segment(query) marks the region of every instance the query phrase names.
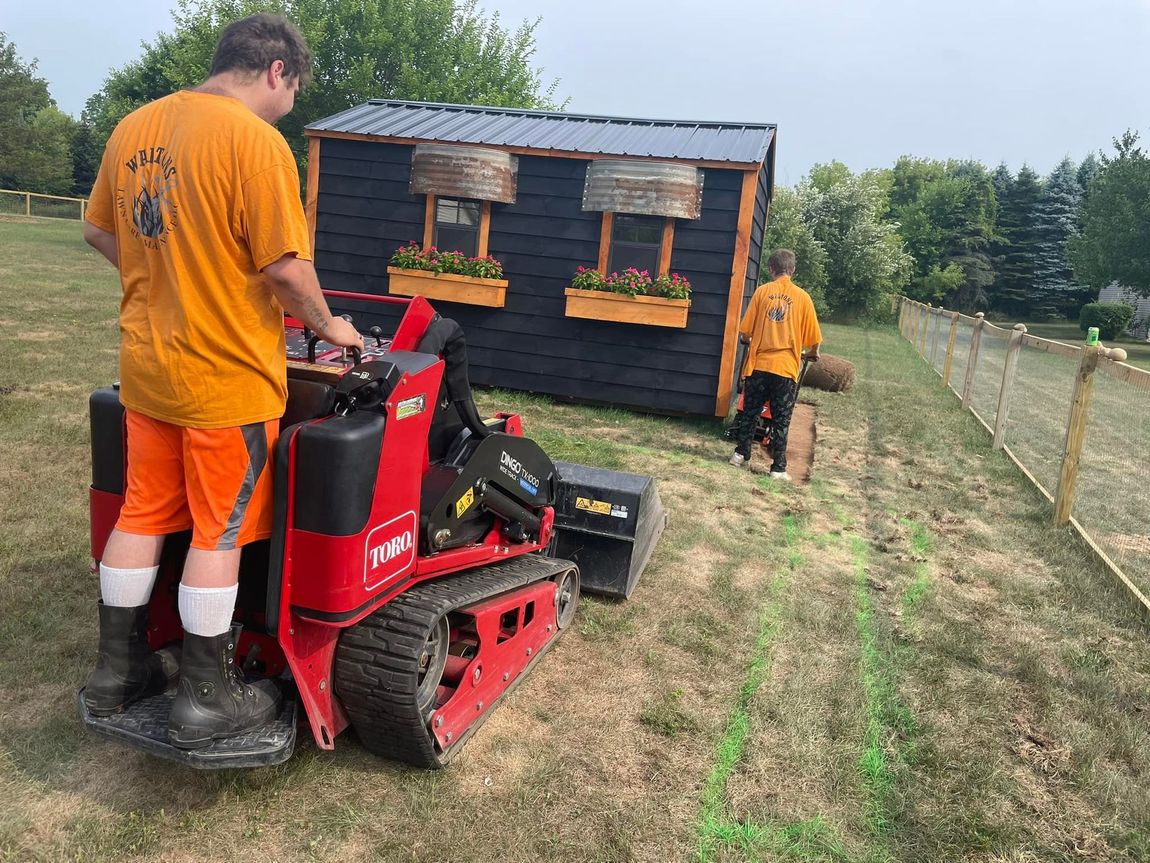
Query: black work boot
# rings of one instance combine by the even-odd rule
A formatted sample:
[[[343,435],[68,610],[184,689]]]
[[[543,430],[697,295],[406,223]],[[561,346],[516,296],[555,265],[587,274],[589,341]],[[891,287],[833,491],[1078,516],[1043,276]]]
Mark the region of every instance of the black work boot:
[[[88,711],[95,716],[107,716],[119,712],[134,701],[164,691],[178,671],[177,662],[170,653],[162,654],[150,652],[147,639],[147,605],[135,607],[114,607],[99,603],[99,642],[96,666],[90,675],[84,689],[83,700]]]
[[[185,633],[177,696],[169,718],[168,740],[179,748],[192,749],[208,745],[212,740],[235,736],[267,724],[276,717],[280,701],[280,693],[277,684],[269,679],[246,684],[234,662],[238,633],[231,631],[219,635],[208,637]]]

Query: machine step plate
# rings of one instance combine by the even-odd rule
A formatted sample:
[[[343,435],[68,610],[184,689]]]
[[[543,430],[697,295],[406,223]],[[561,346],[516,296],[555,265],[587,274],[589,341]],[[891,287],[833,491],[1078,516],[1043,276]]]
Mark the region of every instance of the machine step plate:
[[[212,742],[203,748],[184,750],[171,745],[167,739],[168,717],[175,699],[175,690],[147,698],[132,704],[123,712],[106,717],[93,716],[85,706],[81,692],[79,708],[83,724],[91,731],[152,755],[179,762],[197,769],[245,768],[274,765],[286,761],[295,749],[297,703],[294,697],[284,697],[278,716],[273,722],[245,734]]]

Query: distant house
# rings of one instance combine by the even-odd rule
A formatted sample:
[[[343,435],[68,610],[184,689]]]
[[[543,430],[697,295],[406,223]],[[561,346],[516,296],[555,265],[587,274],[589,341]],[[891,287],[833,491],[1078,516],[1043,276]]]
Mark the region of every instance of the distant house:
[[[1123,303],[1134,306],[1136,310],[1135,315],[1127,331],[1132,337],[1142,339],[1150,339],[1150,298],[1141,296],[1132,289],[1121,286],[1115,281],[1100,291],[1098,302]]]
[[[424,294],[443,315],[458,320],[467,335],[472,381],[591,403],[605,403],[658,412],[712,416],[726,414],[734,391],[738,317],[758,281],[763,236],[774,185],[775,125],[630,119],[525,110],[383,100],[374,100],[307,126],[310,142],[307,205],[321,281],[327,289],[372,293]],[[569,289],[579,266],[612,273],[632,266],[656,274],[679,273],[692,284],[690,303],[602,294],[588,297]],[[394,250],[410,242],[495,257],[503,266],[505,281],[431,278],[388,266]],[[357,324],[391,322],[389,308],[345,299],[332,303],[353,315]]]

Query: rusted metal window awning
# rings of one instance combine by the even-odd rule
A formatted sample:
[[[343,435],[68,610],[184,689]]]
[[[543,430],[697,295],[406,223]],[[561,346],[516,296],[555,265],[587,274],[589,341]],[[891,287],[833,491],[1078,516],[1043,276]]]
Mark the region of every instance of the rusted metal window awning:
[[[588,165],[582,204],[583,211],[605,211],[691,219],[700,219],[703,182],[703,171],[692,166],[675,163],[640,160],[594,160]]]
[[[486,148],[438,144],[418,144],[413,151],[410,193],[508,203],[514,203],[516,196],[517,158],[511,154]]]

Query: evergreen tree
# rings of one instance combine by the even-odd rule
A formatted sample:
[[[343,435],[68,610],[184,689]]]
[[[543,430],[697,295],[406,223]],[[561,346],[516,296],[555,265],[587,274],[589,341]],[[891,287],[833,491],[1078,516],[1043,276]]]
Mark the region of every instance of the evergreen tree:
[[[1035,293],[1035,274],[1037,243],[1036,217],[1042,192],[1041,178],[1025,163],[1006,189],[999,201],[998,233],[1002,239],[992,250],[1000,260],[997,268],[998,274],[993,286],[992,301],[997,310],[1017,319],[1024,319],[1029,316]],[[995,171],[994,181],[996,186],[1004,186],[1005,165]]]
[[[1034,291],[1030,315],[1037,318],[1065,317],[1076,312],[1085,300],[1082,288],[1074,282],[1068,255],[1068,242],[1077,235],[1081,192],[1074,164],[1067,157],[1054,169],[1045,182],[1035,219],[1035,248]]]
[[[1089,153],[1083,160],[1078,167],[1076,174],[1076,179],[1082,195],[1084,198],[1102,166],[1099,161],[1093,153]]]

